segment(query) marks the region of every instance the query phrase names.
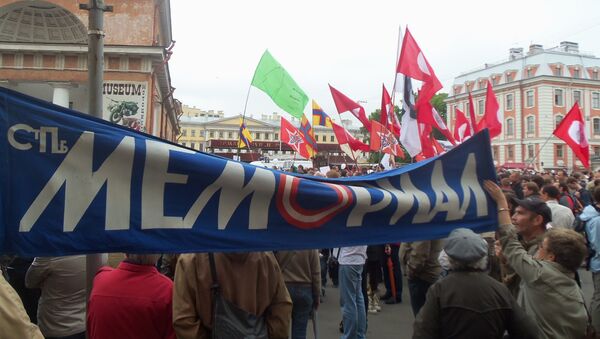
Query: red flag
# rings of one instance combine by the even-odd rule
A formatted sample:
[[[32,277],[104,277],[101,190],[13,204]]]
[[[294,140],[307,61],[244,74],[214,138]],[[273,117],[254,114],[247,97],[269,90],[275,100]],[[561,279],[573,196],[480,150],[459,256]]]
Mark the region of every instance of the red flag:
[[[432,83],[431,89],[434,93],[441,89],[443,86],[437,78],[432,68],[423,54],[407,27],[402,45],[401,52],[397,67],[397,73],[401,73],[414,79],[420,80],[424,82]]]
[[[399,137],[400,133],[400,126],[396,118],[396,117],[390,96],[387,90],[383,84],[380,120],[381,124],[391,131],[395,136]]]
[[[431,136],[432,128],[430,125],[424,124],[419,122],[420,139],[422,148],[421,155],[425,157],[425,158],[429,158],[435,156],[436,152],[431,139],[433,138]]]
[[[348,148],[352,151],[361,151],[368,152],[370,151],[370,147],[359,140],[355,138],[343,127],[339,125],[332,121],[333,130],[336,137],[340,146],[344,152],[349,153],[343,148]]]
[[[479,131],[485,128],[489,128],[490,138],[493,138],[501,134],[502,130],[502,118],[500,114],[499,106],[490,81],[488,80],[487,84],[487,88],[485,108],[485,112],[483,117],[478,124],[477,129]]]
[[[459,142],[462,142],[472,135],[471,132],[471,127],[463,112],[456,108],[456,117],[454,129],[454,139]]]
[[[569,112],[554,131],[553,134],[567,143],[573,152],[586,168],[589,168],[589,146],[585,132],[585,123],[577,102],[576,102]]]
[[[301,156],[307,159],[310,159],[310,154],[307,149],[308,144],[304,138],[299,130],[288,121],[285,118],[281,117],[281,125],[280,130],[281,138],[280,136],[281,141],[287,144],[293,149]]]
[[[372,128],[370,132],[371,135],[370,140],[370,144],[371,150],[384,152],[394,156],[404,157],[404,153],[398,141],[391,131],[388,130],[385,126],[380,123],[376,121],[372,121]]]
[[[480,131],[477,128],[477,122],[475,113],[475,109],[471,92],[469,92],[469,111],[467,112],[469,115],[470,120],[471,136]]]
[[[441,155],[441,154],[445,153],[445,149],[443,147],[439,142],[438,140],[433,137],[431,139],[436,153],[437,155]]]
[[[346,96],[342,93],[336,89],[329,85],[330,89],[335,105],[337,109],[340,114],[344,112],[349,111],[370,131],[371,126],[370,122],[366,116],[364,108],[356,102]]]

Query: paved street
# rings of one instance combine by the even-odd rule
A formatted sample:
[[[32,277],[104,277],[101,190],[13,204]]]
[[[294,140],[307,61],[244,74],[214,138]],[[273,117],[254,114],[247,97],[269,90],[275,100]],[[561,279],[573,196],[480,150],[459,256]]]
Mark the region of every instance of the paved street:
[[[403,301],[401,304],[389,305],[382,305],[382,311],[375,315],[368,314],[368,329],[367,334],[368,338],[381,339],[393,338],[400,339],[411,338],[412,334],[412,326],[414,319],[410,306],[407,284],[405,279],[403,293]],[[328,285],[326,288],[326,295],[318,313],[318,333],[320,339],[330,339],[339,338],[340,334],[338,328],[341,317],[341,312],[339,306],[339,296],[338,289]],[[592,296],[593,288],[591,277],[591,273],[586,271],[580,271],[583,284],[584,293],[589,305],[589,300]],[[310,324],[307,338],[312,339],[313,328]],[[379,288],[383,290],[383,284]]]

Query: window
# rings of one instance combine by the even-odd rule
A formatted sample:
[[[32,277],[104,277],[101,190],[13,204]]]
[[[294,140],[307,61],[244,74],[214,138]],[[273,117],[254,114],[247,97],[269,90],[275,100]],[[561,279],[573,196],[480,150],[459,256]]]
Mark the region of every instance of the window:
[[[593,80],[597,80],[599,79],[598,74],[598,70],[594,70],[592,73],[592,78]]]
[[[505,132],[506,130],[506,136],[513,136],[514,134],[514,121],[512,118],[508,118],[507,120],[506,118],[506,127]]]
[[[323,142],[327,142],[327,136],[325,135],[323,135]]]
[[[261,133],[256,133],[256,137],[257,141],[259,139],[261,139]]]
[[[573,100],[574,104],[576,101],[580,107],[582,106],[581,97],[582,92],[579,90],[574,90],[573,93]]]
[[[214,138],[214,132],[212,131],[209,132],[209,137],[210,139]]]
[[[509,159],[513,159],[514,155],[514,150],[513,145],[508,145],[507,148],[507,158]]]
[[[192,129],[191,132],[191,137],[195,137],[196,135],[196,130]]]
[[[186,137],[185,136],[187,135],[187,131],[188,130],[184,129],[182,131],[182,136]]]
[[[561,122],[563,118],[563,116],[561,115],[556,115],[555,118],[555,128],[558,127],[558,126]]]
[[[270,133],[265,133],[265,140],[270,140]]]
[[[513,94],[507,94],[505,98],[505,110],[510,111],[512,111],[513,110],[514,102]]]
[[[493,152],[493,157],[496,161],[498,158],[499,154],[499,150],[498,146],[493,146],[492,150]]]
[[[600,118],[594,118],[593,121],[593,134],[596,135],[600,135]]]
[[[330,136],[330,141],[333,142],[335,142],[335,136],[333,135]]]
[[[563,158],[563,145],[555,145],[556,149],[556,158]]]
[[[194,149],[195,149],[195,144],[193,141],[190,145],[191,148]]]
[[[594,149],[593,150],[594,156],[600,156],[600,147],[596,146],[592,148]]]
[[[182,146],[186,147],[186,142],[182,142]]]
[[[573,77],[576,78],[580,78],[580,70],[577,68],[573,70]]]
[[[221,130],[220,132],[218,132],[219,139],[222,139],[224,134],[223,133]]]
[[[231,139],[233,138],[233,132],[228,132],[228,138]]]
[[[526,92],[526,107],[528,107],[529,108],[534,106],[534,91],[532,90]]]
[[[529,144],[528,146],[527,144],[527,153],[528,159],[533,159],[534,157],[534,146],[533,144]]]
[[[511,82],[512,80],[512,75],[511,73],[507,73],[506,76],[506,82]]]
[[[527,68],[526,72],[526,76],[527,78],[531,78],[533,76],[533,72],[531,68],[529,68],[531,67]]]
[[[471,113],[469,113],[470,111],[470,107],[469,102],[466,102],[465,105],[465,109],[464,113],[468,115]]]
[[[478,113],[479,115],[483,115],[484,113],[485,107],[484,100],[479,100],[478,103]]]
[[[204,137],[205,135],[205,131],[203,130],[201,130],[199,134],[201,136],[199,137]]]
[[[561,89],[555,89],[554,92],[554,105],[557,106],[562,106],[564,105],[563,98],[563,90]]]
[[[499,80],[499,77],[496,76],[492,78],[492,83],[494,86],[498,84]]]
[[[553,70],[553,75],[556,76],[561,76],[562,72],[561,66],[557,65],[559,66],[556,66]]]
[[[600,92],[593,92],[592,95],[592,108],[595,109],[600,109]]]
[[[527,116],[526,121],[526,133],[529,134],[533,134],[535,131],[535,120],[534,116]]]

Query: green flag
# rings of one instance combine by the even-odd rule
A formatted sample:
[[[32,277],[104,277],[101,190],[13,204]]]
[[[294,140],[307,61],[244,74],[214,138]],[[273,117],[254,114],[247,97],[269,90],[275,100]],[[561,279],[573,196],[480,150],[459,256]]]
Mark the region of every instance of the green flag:
[[[267,49],[262,56],[260,61],[257,67],[252,81],[252,85],[263,91],[282,109],[298,119],[302,119],[304,108],[308,102],[308,97],[304,92],[297,84],[289,74],[271,55]]]

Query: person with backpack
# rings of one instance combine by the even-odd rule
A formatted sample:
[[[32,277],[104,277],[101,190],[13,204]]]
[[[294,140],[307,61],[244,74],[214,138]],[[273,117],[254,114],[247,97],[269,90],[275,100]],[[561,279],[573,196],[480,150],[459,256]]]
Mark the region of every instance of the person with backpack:
[[[579,218],[583,222],[585,223],[585,233],[588,241],[589,269],[592,272],[594,291],[591,303],[591,307],[590,311],[594,328],[600,329],[600,244],[600,187],[597,187],[593,193],[594,200],[596,201],[595,205],[590,205],[585,208]]]
[[[248,252],[244,253],[209,253],[183,254],[179,257],[176,268],[173,295],[173,325],[177,338],[199,338],[230,339],[247,338],[250,332],[253,338],[262,339],[283,339],[289,337],[292,308],[292,303],[277,261],[272,252]]]

